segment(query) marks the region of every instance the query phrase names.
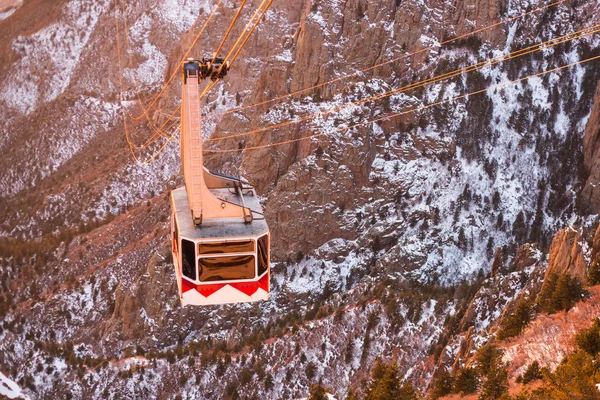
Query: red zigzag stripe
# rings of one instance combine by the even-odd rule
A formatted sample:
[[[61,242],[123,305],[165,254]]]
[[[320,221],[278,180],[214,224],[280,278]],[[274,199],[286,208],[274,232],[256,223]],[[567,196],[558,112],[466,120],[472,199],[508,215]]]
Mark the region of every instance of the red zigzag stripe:
[[[257,281],[229,283],[205,284],[196,284],[182,277],[182,294],[190,290],[194,289],[204,297],[206,298],[225,286],[228,285],[244,293],[249,296],[252,296],[260,287],[267,292],[269,291],[269,274],[267,273]]]

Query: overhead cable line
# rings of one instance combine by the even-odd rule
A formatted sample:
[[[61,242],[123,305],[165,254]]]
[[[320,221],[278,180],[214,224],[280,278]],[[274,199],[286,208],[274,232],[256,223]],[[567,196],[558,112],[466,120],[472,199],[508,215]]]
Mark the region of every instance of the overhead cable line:
[[[431,78],[401,87],[360,100],[348,103],[292,120],[240,133],[219,137],[206,139],[206,141],[220,141],[243,136],[247,136],[310,120],[337,112],[348,108],[357,106],[402,93],[444,81],[459,76],[507,61],[559,45],[574,40],[583,38],[592,34],[600,32],[600,23],[593,26],[555,38],[550,40],[489,59],[483,61],[469,66],[456,69],[450,72],[435,76]]]
[[[164,136],[165,134],[174,124],[165,129],[166,124],[171,120],[177,111],[181,109],[179,105],[169,116],[160,128],[160,132],[155,128],[150,119],[147,118],[149,123],[154,130],[154,134],[141,146],[133,146],[138,149],[144,148],[152,144],[157,140]],[[224,44],[240,14],[247,0],[243,0],[226,33],[213,57],[211,64],[213,63]],[[148,107],[145,107],[142,100],[139,97],[139,92],[138,95],[138,99],[144,111],[143,115],[147,114],[153,103]],[[205,24],[197,36],[196,41],[210,19],[217,8],[215,8],[205,23]],[[177,71],[177,69],[169,80],[165,85],[168,85]],[[138,119],[142,116],[135,117],[128,113],[133,119]],[[257,15],[260,9],[260,8],[255,12],[255,16]],[[194,46],[195,40],[190,48]],[[185,53],[189,55],[189,50]],[[127,23],[125,19],[125,23],[127,27]],[[161,92],[156,96],[160,96]],[[238,38],[237,44],[240,39]],[[245,44],[245,40],[242,45]],[[123,14],[125,15],[124,9]],[[217,6],[220,4],[220,1]],[[126,40],[127,42],[127,35]]]
[[[125,109],[122,104],[123,78],[120,72],[119,77],[120,92],[119,95],[119,101],[121,105],[120,109],[122,114],[126,140],[131,153],[135,161],[142,164],[147,164],[157,157],[167,145],[174,137],[180,129],[180,125],[176,128],[172,134],[168,137],[166,142],[162,144],[158,151],[148,158],[143,160],[137,157],[135,153],[135,146],[132,140],[131,135],[127,126],[127,117],[125,113]],[[122,61],[121,56],[121,44],[119,35],[116,36],[116,47],[119,70],[121,70]],[[115,24],[118,31],[118,25],[119,23],[117,14],[115,11]],[[118,6],[115,0],[115,5],[117,10]]]
[[[498,26],[512,22],[516,20],[536,13],[561,4],[568,0],[560,0],[555,2],[495,23],[435,44],[431,46],[405,54],[387,61],[354,72],[307,88],[297,90],[291,93],[279,96],[271,99],[245,106],[238,107],[218,113],[214,113],[217,115],[223,115],[268,104],[291,97],[337,82],[350,78],[389,64],[430,50],[465,38],[475,34],[480,33]]]
[[[260,21],[261,21],[266,12],[270,7],[271,4],[273,0],[269,0],[268,2],[262,11],[262,12],[246,36],[241,45],[240,45],[230,61],[230,65],[234,62],[250,37]],[[229,58],[229,53],[228,56]]]
[[[251,18],[223,61],[221,66],[217,72],[218,75],[227,64],[229,68],[237,57],[239,53],[244,46],[258,24],[270,6],[273,0],[262,0],[261,4],[257,8]],[[209,83],[201,93],[199,98],[203,98],[218,82],[219,80]],[[230,59],[229,59],[234,52],[235,52],[234,56]],[[238,47],[239,42],[242,41],[241,45]]]
[[[169,121],[168,118],[161,127],[156,127],[148,114],[148,109],[145,107],[138,90],[134,88],[134,91],[141,106],[144,111],[143,116],[145,116],[148,123],[154,134],[160,136],[164,133],[163,129]],[[128,30],[127,15],[123,0],[119,1],[121,8],[121,13],[123,17],[125,46],[129,61],[129,66],[131,70],[133,64],[130,49],[128,34]],[[132,74],[135,87],[139,85],[136,78],[134,73]],[[120,34],[119,27],[117,23],[116,30],[116,35],[119,36]],[[131,115],[126,108],[127,113],[131,118]],[[121,69],[118,73],[122,74]]]
[[[287,140],[270,144],[243,148],[239,149],[211,150],[204,150],[205,153],[230,153],[241,152],[247,150],[255,150],[279,146],[328,135],[332,133],[348,130],[354,128],[388,120],[404,115],[431,108],[443,104],[456,101],[467,97],[484,93],[490,90],[496,89],[519,83],[526,80],[562,70],[573,66],[600,59],[600,55],[578,61],[562,66],[514,80],[490,86],[486,88],[430,104],[388,115],[364,122],[345,127],[336,128],[330,131],[294,139]]]
[[[229,62],[233,62],[266,12],[273,0],[263,0],[246,26],[243,32],[238,38],[227,56],[226,61],[235,50],[235,54]],[[147,147],[163,136],[171,128],[178,122],[173,123],[165,130],[160,132],[155,129],[155,134],[142,145],[138,146],[133,143],[131,135],[128,128],[124,113],[123,114],[124,122],[124,127],[126,134],[126,138],[132,154],[135,160],[140,163],[147,163],[154,159],[166,146],[175,135],[182,125],[179,125],[155,154],[146,160],[140,160],[136,155],[134,150]],[[230,25],[228,30],[213,57],[213,63],[216,58],[226,39],[239,16],[242,8],[247,0],[244,0]],[[138,119],[147,114],[151,107],[155,102],[174,76],[177,71],[175,71],[161,92],[157,96],[153,102],[146,108],[138,94],[138,98],[144,110],[143,114],[137,117],[131,116],[132,119]],[[119,62],[119,70],[121,65],[121,59],[120,55],[121,49],[119,35],[117,35],[117,47]],[[181,106],[179,106],[167,119],[161,128],[165,126]],[[122,92],[123,86],[121,73],[119,77],[121,88],[120,99],[122,102]],[[197,39],[207,25],[208,19],[196,38]],[[115,14],[115,19],[118,33],[118,19]],[[193,46],[186,52],[186,57]],[[209,16],[209,20],[216,9]],[[152,123],[149,119],[148,122],[154,127]],[[206,90],[200,97],[201,97],[208,91]],[[222,2],[220,0],[216,7]],[[224,62],[219,71],[223,68]],[[122,105],[121,110],[123,111],[124,107]],[[241,45],[237,47],[241,40]],[[128,44],[127,36],[125,39]],[[122,11],[125,16],[124,9]],[[127,23],[125,19],[126,27]]]
[[[242,0],[242,2],[239,7],[223,38],[217,49],[214,53],[211,63],[211,65],[213,65],[217,57],[230,33],[242,10],[247,0]]]
[[[300,93],[348,78],[376,68],[429,50],[435,47],[441,46],[493,28],[499,25],[508,23],[518,19],[558,5],[567,0],[561,0],[552,3],[498,22],[482,28],[466,33],[432,46],[410,53],[401,56],[356,72],[352,74],[346,75],[318,85],[300,90],[295,92],[262,102],[229,110],[214,114],[222,115],[265,104],[293,96]],[[212,15],[220,5],[220,0],[217,5],[209,17],[184,57],[182,62],[185,60],[191,49],[198,39]],[[165,86],[150,105],[150,108],[172,80],[177,71],[176,69],[169,79],[165,84]],[[263,0],[244,30],[244,33],[266,1],[267,0]],[[212,81],[202,93],[202,97],[217,84]],[[234,45],[234,49],[243,36],[242,33]],[[233,61],[241,49],[241,46],[234,56]],[[138,119],[142,116],[135,117],[131,116],[135,119]],[[244,42],[248,40],[249,36],[247,36]],[[155,136],[161,137],[163,133]],[[152,137],[150,143],[155,139]],[[231,55],[231,50],[227,57]],[[179,106],[175,111],[179,110]]]
[[[159,93],[155,95],[154,99],[152,101],[143,112],[143,113],[137,116],[131,116],[132,119],[137,120],[143,117],[146,112],[153,106],[174,78],[179,72],[179,68],[187,58],[189,54],[200,37],[206,28],[211,19],[219,7],[223,0],[219,0],[214,8],[209,15],[207,19],[187,50],[181,60],[178,64],[169,78],[163,86]]]
[[[167,127],[167,125],[181,107],[180,105],[174,110],[159,128],[156,128],[148,116],[149,111],[178,72],[178,68],[175,68],[174,72],[167,81],[162,89],[156,96],[152,102],[146,107],[136,89],[137,98],[144,112],[138,116],[132,115],[126,107],[125,110],[130,118],[134,120],[138,120],[145,116],[150,126],[154,132],[152,136],[142,145],[135,145],[131,139],[131,135],[128,132],[125,120],[124,123],[128,143],[132,149],[142,149],[148,147],[166,134],[175,124],[174,123]],[[219,0],[217,4],[210,14],[190,46],[186,52],[182,61],[186,59],[187,56],[204,31],[223,0]],[[121,11],[123,16],[125,28],[125,40],[127,48],[129,48],[127,16],[123,4],[123,0],[121,0]],[[117,16],[115,15],[117,35],[117,39],[119,56],[119,65],[121,64],[120,53],[119,26]],[[120,74],[120,79],[121,93],[123,90],[122,79]],[[121,67],[119,66],[119,71],[121,75]],[[129,55],[131,65],[131,55]],[[136,161],[141,162],[135,157]],[[121,98],[121,107],[123,107]],[[174,137],[171,134],[170,138]]]
[[[181,126],[182,125],[178,125],[178,127],[174,130],[172,134],[167,137],[167,139],[162,145],[154,154],[142,161],[137,161],[143,164],[148,164],[160,155],[160,154],[175,136],[180,132]]]
[[[167,122],[171,121],[175,121],[174,123],[179,122],[180,118],[174,116],[181,108],[181,104],[169,115],[161,127],[161,131],[155,133],[143,144],[135,147],[138,149],[142,149],[147,147],[151,145],[164,136],[166,133],[174,124],[165,129],[163,129]],[[166,113],[160,113],[166,115]]]
[[[211,62],[213,65],[219,53],[231,31],[241,12],[247,0],[243,0],[231,23],[230,24],[227,31],[217,49],[215,52]],[[143,148],[153,143],[165,134],[165,131],[159,132],[155,130],[155,134],[145,143],[141,146],[136,148]],[[165,122],[161,127],[161,131],[168,121],[172,119],[177,111],[181,110],[181,104],[170,114]],[[141,105],[144,109],[143,103],[140,98]],[[152,125],[151,120],[147,121]],[[139,92],[138,97],[139,99]]]

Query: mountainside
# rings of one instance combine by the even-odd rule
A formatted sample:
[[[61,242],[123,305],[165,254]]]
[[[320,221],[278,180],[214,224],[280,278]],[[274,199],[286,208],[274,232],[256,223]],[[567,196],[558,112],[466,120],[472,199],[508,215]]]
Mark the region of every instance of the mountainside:
[[[210,169],[245,177],[255,185],[264,205],[272,239],[271,301],[256,304],[182,308],[179,304],[170,251],[169,190],[182,185],[178,140],[161,140],[135,155],[144,161],[166,143],[163,151],[149,163],[136,162],[129,152],[121,106],[137,117],[175,71],[177,75],[148,118],[125,119],[134,144],[144,143],[182,101],[177,66],[216,3],[208,0],[67,1],[0,1],[0,277],[0,378],[17,395],[43,398],[304,398],[312,384],[320,383],[341,399],[351,392],[363,395],[375,360],[396,361],[404,378],[424,395],[442,371],[457,371],[470,364],[477,349],[491,339],[521,300],[537,296],[552,274],[572,276],[587,284],[589,270],[600,251],[599,207],[600,153],[600,70],[597,59],[526,79],[519,79],[598,56],[598,33],[490,64],[477,64],[600,23],[599,1],[566,1],[538,11],[546,2],[524,0],[474,1],[415,0],[274,2],[225,78],[203,100],[206,164]],[[540,314],[522,338],[504,346],[512,380],[535,358],[552,369],[573,349],[566,338],[554,336],[563,317],[571,332],[586,326],[583,316],[597,308],[597,287],[584,308],[552,317]],[[224,0],[190,55],[201,57],[217,48],[241,2]],[[226,51],[251,16],[246,9],[225,46]],[[406,86],[449,73],[449,77],[412,90]],[[223,113],[299,91],[285,99]],[[278,128],[211,142],[277,124]],[[287,140],[292,142],[254,150],[250,149]],[[260,2],[251,0],[245,7],[254,11]],[[216,149],[231,149],[231,153],[210,153]]]

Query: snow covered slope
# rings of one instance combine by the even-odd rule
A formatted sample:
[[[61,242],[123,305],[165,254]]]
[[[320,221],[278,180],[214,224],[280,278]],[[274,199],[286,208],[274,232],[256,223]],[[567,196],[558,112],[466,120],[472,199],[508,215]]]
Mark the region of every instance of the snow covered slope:
[[[440,44],[448,39],[530,11],[544,3],[530,0],[452,2],[439,0],[274,2],[229,74],[204,100],[206,139],[223,137],[296,119],[303,121],[255,134],[207,142],[207,149],[241,149],[298,138],[293,143],[256,150],[205,155],[209,168],[249,178],[264,199],[273,240],[272,299],[267,303],[201,308],[179,307],[169,252],[168,191],[181,184],[178,141],[172,140],[151,164],[136,163],[129,153],[118,98],[137,116],[172,73],[214,5],[206,0],[138,1],[128,3],[59,1],[54,7],[32,0],[0,20],[0,169],[0,355],[0,371],[32,398],[118,398],[303,398],[319,380],[341,399],[352,389],[361,392],[376,357],[397,361],[406,378],[424,391],[439,365],[461,358],[461,343],[470,327],[477,346],[511,302],[540,283],[551,238],[565,226],[575,225],[583,243],[598,217],[583,213],[577,197],[587,178],[583,162],[583,139],[600,73],[597,60],[510,84],[506,82],[597,56],[600,37],[595,34],[408,91],[406,86],[600,23],[598,2],[566,2],[450,43]],[[177,78],[148,117],[127,123],[135,143],[144,143],[181,102]],[[193,51],[199,57],[216,48],[239,4],[226,0]],[[398,60],[276,102],[223,114],[227,110],[260,102],[393,60]],[[122,24],[127,17],[129,46],[120,47],[123,65],[117,65],[115,21]],[[528,242],[534,263],[515,272],[517,250]],[[502,268],[491,278],[493,254],[501,254]],[[250,14],[246,11],[231,35],[236,38]],[[165,141],[137,155],[146,158]],[[580,245],[588,263],[590,246]]]

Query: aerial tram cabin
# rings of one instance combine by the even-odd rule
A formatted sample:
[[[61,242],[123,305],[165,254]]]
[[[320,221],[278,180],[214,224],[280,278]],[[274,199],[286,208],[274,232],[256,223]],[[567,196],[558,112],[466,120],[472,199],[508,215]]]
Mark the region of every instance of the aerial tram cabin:
[[[262,215],[262,210],[253,187],[244,180],[209,171],[203,167],[200,99],[199,94],[199,85],[203,79],[221,79],[227,72],[227,66],[218,58],[213,65],[210,60],[189,60],[183,65],[181,124],[181,156],[185,185],[171,192],[172,252],[181,305],[201,305],[248,302],[269,299],[270,259],[270,238],[268,226]]]

